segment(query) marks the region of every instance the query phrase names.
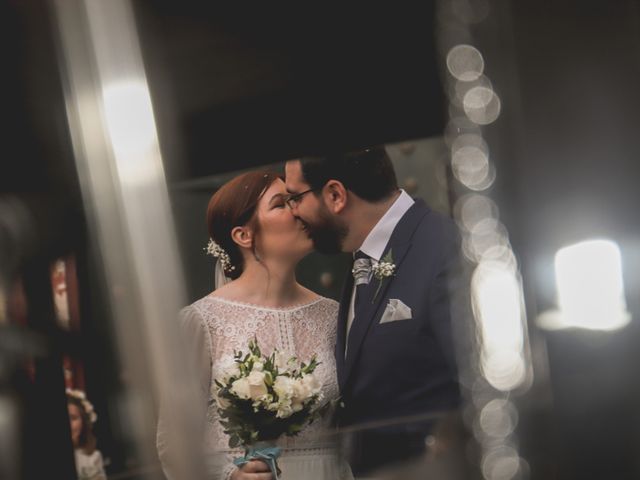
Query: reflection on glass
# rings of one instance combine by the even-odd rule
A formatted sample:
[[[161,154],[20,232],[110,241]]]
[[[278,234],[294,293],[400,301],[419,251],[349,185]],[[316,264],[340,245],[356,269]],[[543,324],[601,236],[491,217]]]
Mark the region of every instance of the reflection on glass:
[[[132,80],[133,81],[122,81],[104,86],[103,97],[106,121],[112,144],[118,154],[126,155],[141,154],[153,147],[156,137],[156,130],[149,91],[144,82]]]
[[[105,121],[120,176],[125,182],[147,182],[161,176],[161,165],[159,159],[152,154],[157,146],[156,128],[150,95],[146,82],[142,80],[124,80],[108,84],[104,87],[103,98]]]

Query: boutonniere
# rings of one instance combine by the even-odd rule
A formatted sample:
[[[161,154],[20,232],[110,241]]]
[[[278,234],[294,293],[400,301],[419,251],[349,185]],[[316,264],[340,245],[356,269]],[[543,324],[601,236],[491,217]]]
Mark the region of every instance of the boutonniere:
[[[372,272],[373,276],[379,283],[376,291],[373,298],[372,303],[374,303],[385,279],[394,276],[396,270],[396,266],[394,262],[393,257],[392,250],[389,251],[376,265],[372,266]]]

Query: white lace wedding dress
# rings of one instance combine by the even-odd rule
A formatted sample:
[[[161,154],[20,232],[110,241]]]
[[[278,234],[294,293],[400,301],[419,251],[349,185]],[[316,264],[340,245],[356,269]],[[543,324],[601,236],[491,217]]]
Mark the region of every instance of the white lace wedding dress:
[[[224,434],[214,402],[214,379],[220,376],[223,369],[233,361],[234,350],[246,351],[248,342],[256,336],[263,353],[269,353],[275,348],[284,353],[306,361],[315,354],[320,364],[315,371],[323,386],[324,401],[334,401],[339,398],[334,353],[337,324],[338,305],[335,301],[321,297],[307,304],[283,309],[269,308],[236,302],[209,295],[186,307],[181,313],[182,327],[195,351],[201,368],[200,379],[207,404],[207,442],[215,460],[209,462],[213,478],[228,479],[236,468],[231,461],[244,453],[242,449],[233,450],[228,447],[228,436]],[[282,471],[281,480],[348,480],[353,478],[346,462],[341,457],[336,438],[332,436],[329,424],[331,411],[322,418],[315,421],[301,432],[298,436],[281,438],[277,443],[284,450],[278,462]],[[158,445],[159,455],[164,467],[165,450],[167,443],[163,437],[166,433],[158,426]]]

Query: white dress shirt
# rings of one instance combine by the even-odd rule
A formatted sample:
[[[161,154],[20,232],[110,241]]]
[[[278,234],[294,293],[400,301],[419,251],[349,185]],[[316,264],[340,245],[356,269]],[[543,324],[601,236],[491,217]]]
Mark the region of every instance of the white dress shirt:
[[[395,228],[399,221],[415,202],[403,189],[400,195],[370,232],[358,250],[364,253],[370,257],[373,265],[377,264],[381,259],[386,247]],[[354,318],[355,284],[351,296],[347,322],[347,344],[350,329]]]

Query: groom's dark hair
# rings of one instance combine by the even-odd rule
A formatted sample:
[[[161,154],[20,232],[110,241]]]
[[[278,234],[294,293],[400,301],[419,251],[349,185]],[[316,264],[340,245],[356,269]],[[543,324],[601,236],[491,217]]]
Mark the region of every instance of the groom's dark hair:
[[[359,197],[370,202],[378,202],[387,198],[398,189],[396,176],[392,163],[383,145],[358,151],[314,157],[304,157],[300,159],[303,177],[308,184],[317,192],[330,180],[340,181],[346,189],[351,191]]]

